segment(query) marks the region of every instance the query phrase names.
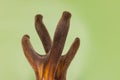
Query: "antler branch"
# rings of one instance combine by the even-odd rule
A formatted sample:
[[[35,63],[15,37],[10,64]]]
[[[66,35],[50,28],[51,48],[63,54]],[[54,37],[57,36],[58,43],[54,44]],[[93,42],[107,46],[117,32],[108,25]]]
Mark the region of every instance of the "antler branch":
[[[38,34],[41,40],[44,47],[46,53],[48,53],[51,47],[52,42],[48,32],[45,26],[42,21],[43,16],[41,15],[36,15],[35,18],[35,27]]]

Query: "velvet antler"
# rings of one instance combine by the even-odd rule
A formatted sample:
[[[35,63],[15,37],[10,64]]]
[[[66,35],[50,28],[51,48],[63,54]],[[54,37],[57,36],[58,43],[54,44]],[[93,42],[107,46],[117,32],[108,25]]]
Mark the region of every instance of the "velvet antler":
[[[42,21],[43,16],[41,15],[36,15],[35,18],[35,27],[39,37],[41,40],[44,47],[44,49],[46,53],[46,55],[41,55],[36,52],[33,48],[30,42],[30,37],[28,35],[24,35],[22,39],[22,45],[24,53],[27,59],[31,65],[35,72],[36,76],[36,80],[66,80],[66,76],[67,70],[69,66],[77,51],[80,44],[80,42],[79,38],[76,38],[68,51],[65,55],[61,55],[63,50],[67,35],[69,29],[71,14],[69,12],[65,11],[66,12],[63,12],[62,16],[58,24],[54,35],[53,42],[52,42],[48,32],[45,26]]]

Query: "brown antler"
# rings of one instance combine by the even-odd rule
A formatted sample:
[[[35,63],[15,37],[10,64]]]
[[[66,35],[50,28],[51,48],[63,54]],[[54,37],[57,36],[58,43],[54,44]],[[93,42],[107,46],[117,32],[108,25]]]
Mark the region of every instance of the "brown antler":
[[[54,36],[53,42],[52,42],[48,32],[45,26],[42,21],[42,15],[36,15],[35,18],[35,27],[38,34],[41,40],[45,50],[46,54],[47,55],[41,55],[36,52],[33,48],[31,44],[29,39],[30,39],[28,35],[24,35],[22,39],[22,45],[24,53],[29,62],[34,70],[36,75],[36,79],[39,80],[66,80],[66,76],[67,70],[72,60],[76,53],[80,44],[80,42],[79,38],[76,38],[75,40],[68,51],[67,54],[63,55],[61,55],[63,50],[67,35],[69,28],[70,21],[71,15],[69,12],[65,11],[62,16],[57,26]]]

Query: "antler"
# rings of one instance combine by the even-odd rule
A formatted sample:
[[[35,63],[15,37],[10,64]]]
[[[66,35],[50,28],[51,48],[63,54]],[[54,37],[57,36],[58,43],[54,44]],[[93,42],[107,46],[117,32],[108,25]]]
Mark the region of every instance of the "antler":
[[[79,38],[76,38],[68,51],[65,55],[61,55],[63,50],[67,35],[69,29],[71,14],[69,12],[65,11],[66,12],[63,12],[62,16],[59,22],[58,23],[56,30],[54,35],[53,42],[52,42],[48,32],[45,26],[42,21],[43,16],[41,15],[36,15],[35,18],[35,27],[39,37],[41,40],[44,47],[45,53],[46,51],[46,55],[41,55],[36,52],[33,48],[30,42],[30,37],[28,35],[24,35],[22,39],[22,45],[24,53],[27,59],[31,65],[34,70],[36,75],[36,79],[39,80],[66,80],[66,76],[67,70],[78,49],[80,44],[80,42]]]

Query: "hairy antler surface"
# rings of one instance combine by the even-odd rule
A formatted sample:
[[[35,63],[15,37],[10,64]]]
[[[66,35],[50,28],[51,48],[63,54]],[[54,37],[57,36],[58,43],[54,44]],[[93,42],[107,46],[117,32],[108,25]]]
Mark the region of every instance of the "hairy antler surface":
[[[71,15],[69,12],[65,11],[64,11],[60,20],[58,23],[54,36],[54,37],[52,42],[51,39],[47,30],[45,26],[42,21],[43,16],[41,15],[36,15],[35,18],[35,27],[39,37],[41,40],[44,47],[44,49],[46,53],[45,55],[41,55],[36,52],[33,48],[30,42],[30,37],[28,35],[24,35],[22,39],[22,45],[24,53],[27,59],[31,65],[35,72],[36,76],[36,80],[66,80],[66,76],[67,70],[71,62],[77,51],[80,44],[80,42],[79,38],[77,38],[75,39],[67,53],[64,55],[62,55],[62,53],[66,39],[69,28],[70,21]]]

